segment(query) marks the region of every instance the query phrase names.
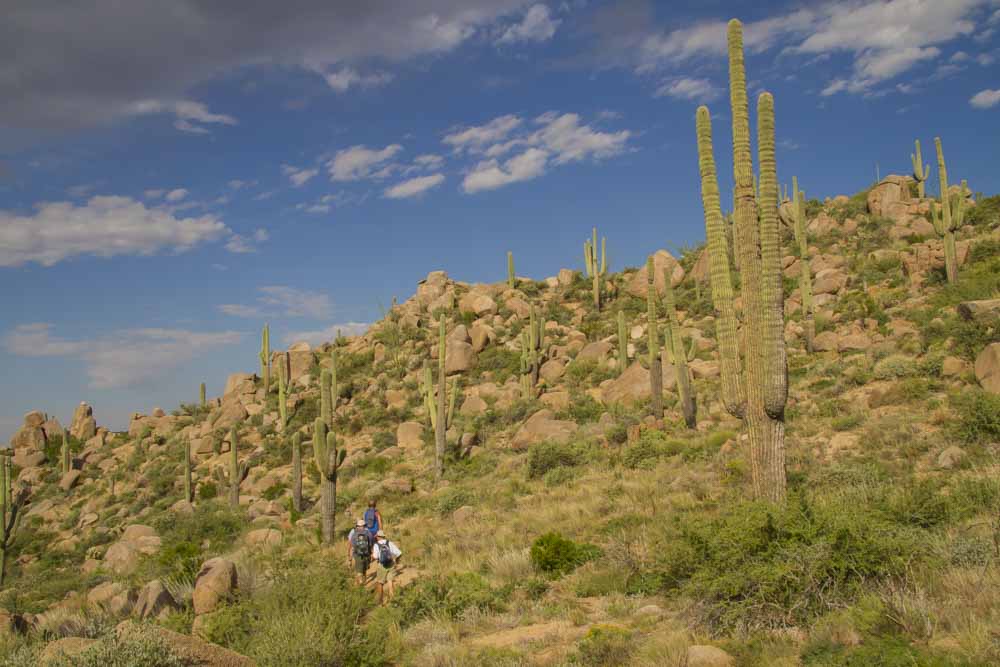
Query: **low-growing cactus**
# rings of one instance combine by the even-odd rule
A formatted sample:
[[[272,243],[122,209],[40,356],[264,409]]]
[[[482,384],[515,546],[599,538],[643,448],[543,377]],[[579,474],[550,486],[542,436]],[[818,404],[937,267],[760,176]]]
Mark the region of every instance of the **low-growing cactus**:
[[[930,169],[929,164],[923,164],[922,159],[920,140],[915,140],[915,154],[911,154],[911,161],[913,169],[913,177],[917,184],[918,190],[918,198],[925,198],[925,182],[928,178]]]
[[[656,292],[654,278],[654,261],[651,255],[647,261],[647,304],[648,324],[647,329],[649,360],[650,384],[651,393],[650,402],[651,415],[658,420],[663,418],[663,386],[660,341],[658,329],[658,315],[656,305]]]
[[[624,312],[619,310],[617,317],[618,339],[618,357],[619,375],[624,372],[628,364],[628,336]]]
[[[337,473],[346,456],[346,450],[337,451],[337,443],[335,435],[328,431],[326,424],[321,418],[317,418],[314,423],[313,438],[313,449],[315,464],[320,474],[321,482],[321,525],[324,544],[331,544],[334,538],[336,509],[336,499]]]
[[[302,511],[302,469],[301,446],[301,434],[297,432],[291,437],[292,461],[292,493],[293,507],[297,513]]]
[[[667,330],[665,334],[666,344],[674,363],[678,394],[682,414],[688,427],[694,429],[697,424],[696,399],[687,364],[687,355],[683,345],[683,340],[676,311],[676,303],[668,269],[664,269],[663,274],[665,285],[665,291],[664,298],[667,317]]]
[[[601,282],[607,270],[606,253],[606,238],[601,237],[600,258],[598,258],[597,249],[597,230],[595,226],[592,231],[592,239],[586,240],[584,244],[585,266],[587,276],[592,279],[593,288],[593,300],[595,309],[599,311],[600,307]]]
[[[955,196],[950,195],[946,168],[940,137],[935,137],[935,143],[938,165],[941,203],[939,211],[933,200],[930,205],[931,216],[934,227],[943,240],[947,282],[952,283],[957,282],[957,254],[954,234],[964,223],[964,209],[967,186],[966,181],[962,181],[960,192]]]
[[[805,193],[798,188],[797,178],[793,177],[793,200],[792,204],[794,224],[793,229],[799,252],[799,259],[800,269],[799,282],[806,349],[809,353],[813,353],[813,341],[815,337],[815,324],[812,294],[812,285],[811,270],[808,249],[808,239],[805,218]]]
[[[259,355],[261,371],[262,384],[266,395],[270,389],[270,348],[269,325],[265,324],[262,330],[261,347]]]
[[[509,288],[513,289],[516,285],[516,278],[515,273],[513,253],[510,251],[507,252],[507,283]]]

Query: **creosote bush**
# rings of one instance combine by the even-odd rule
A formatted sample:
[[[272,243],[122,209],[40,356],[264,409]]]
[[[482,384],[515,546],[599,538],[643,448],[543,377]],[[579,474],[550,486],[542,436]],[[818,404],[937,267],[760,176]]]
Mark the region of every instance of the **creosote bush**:
[[[549,532],[539,537],[533,542],[530,552],[531,562],[538,571],[552,577],[557,577],[567,574],[586,562],[599,558],[602,554],[601,549],[595,545],[578,543],[564,537],[556,532]]]

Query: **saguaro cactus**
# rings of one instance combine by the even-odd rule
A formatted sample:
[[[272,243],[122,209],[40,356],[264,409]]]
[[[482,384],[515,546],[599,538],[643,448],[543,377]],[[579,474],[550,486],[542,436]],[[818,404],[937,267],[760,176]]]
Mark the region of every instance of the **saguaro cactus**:
[[[65,428],[60,425],[61,444],[60,449],[60,465],[61,473],[64,475],[72,469],[72,459],[68,434]]]
[[[191,446],[190,440],[185,437],[183,451],[183,463],[182,461],[183,474],[184,500],[189,503],[193,501],[192,486]]]
[[[297,432],[291,437],[292,459],[292,493],[293,507],[297,513],[302,511],[302,468],[301,445],[301,434]]]
[[[324,369],[321,371],[320,384],[320,416],[326,424],[328,428],[332,428],[333,422],[332,380],[332,375],[329,369]]]
[[[346,456],[346,449],[338,452],[336,438],[334,434],[328,431],[326,423],[321,418],[317,418],[314,423],[313,442],[314,459],[321,478],[321,523],[323,542],[329,544],[333,543],[335,526],[337,473]]]
[[[619,310],[617,317],[618,339],[618,365],[619,375],[623,374],[628,365],[628,336],[624,312]]]
[[[664,297],[667,320],[666,343],[673,360],[677,382],[678,395],[682,414],[688,427],[694,429],[697,424],[696,400],[687,363],[687,357],[683,344],[683,340],[676,311],[676,303],[668,269],[664,269],[665,292]]]
[[[425,410],[428,416],[430,426],[436,433],[437,415],[437,401],[435,397],[437,390],[433,380],[433,374],[430,366],[426,362],[423,367],[423,385],[422,390],[424,401]],[[458,382],[457,377],[452,380],[451,389],[448,395],[448,407],[446,411],[446,422],[445,431],[451,424],[453,419],[454,409],[457,400]]]
[[[249,471],[249,461],[240,462],[238,454],[238,431],[236,426],[233,426],[230,431],[230,456],[228,476],[229,484],[230,504],[235,509],[239,509],[239,490],[243,480],[245,480]]]
[[[525,398],[534,396],[535,388],[538,382],[543,355],[542,349],[543,329],[541,318],[537,315],[535,305],[530,306],[528,326],[521,333],[521,371],[522,393]]]
[[[923,164],[922,159],[920,140],[915,140],[915,154],[911,154],[911,161],[913,169],[913,176],[917,184],[918,190],[918,198],[925,198],[925,182],[928,178],[929,174],[929,164]]]
[[[261,370],[261,377],[265,394],[269,392],[270,388],[270,350],[269,325],[265,324],[262,330],[261,349],[259,355]]]
[[[509,288],[513,289],[516,284],[516,279],[514,265],[514,260],[512,252],[508,250],[507,255],[507,283]]]
[[[448,425],[448,415],[445,400],[447,393],[446,364],[446,324],[443,315],[439,321],[438,364],[438,398],[436,407],[435,440],[435,477],[440,480],[443,476],[444,466],[444,459],[446,448],[446,432]]]
[[[808,244],[808,239],[805,218],[805,193],[798,188],[797,178],[793,176],[793,229],[799,252],[799,262],[800,268],[799,283],[806,350],[812,354],[815,334],[814,310],[812,296],[812,282]]]
[[[937,155],[941,201],[940,213],[932,200],[931,205],[931,212],[932,222],[937,232],[943,238],[947,282],[952,283],[957,282],[957,256],[954,232],[958,230],[964,223],[964,210],[966,187],[966,182],[962,181],[960,193],[956,196],[950,196],[946,168],[940,137],[935,137],[935,144]]]
[[[288,422],[287,411],[287,401],[289,378],[290,372],[287,352],[279,353],[277,366],[279,427],[282,432],[286,427]]]
[[[200,404],[201,408],[206,408],[207,406],[206,389],[206,385],[203,381],[200,385]]]
[[[663,416],[663,403],[662,399],[663,387],[661,352],[658,328],[658,317],[656,305],[656,292],[654,278],[654,262],[651,255],[647,261],[647,307],[648,319],[647,334],[648,338],[650,383],[651,393],[650,410],[653,417],[660,420]]]
[[[585,241],[584,247],[586,275],[592,279],[593,287],[593,296],[594,306],[596,310],[600,310],[601,281],[607,270],[606,255],[606,238],[601,238],[600,258],[598,260],[597,249],[597,230],[595,226],[592,231],[592,239]]]
[[[27,499],[27,492],[24,488],[15,494],[14,489],[14,480],[11,457],[13,456],[13,449],[0,450],[0,586],[4,582],[7,553],[16,534],[20,521],[21,511]]]
[[[777,205],[776,167],[774,157],[774,119],[773,96],[765,92],[758,97],[758,147],[761,172],[759,205],[754,190],[741,22],[734,19],[728,25],[728,41],[735,183],[734,233],[739,245],[743,311],[745,316],[742,352],[733,302],[733,289],[729,268],[712,144],[710,115],[706,106],[698,107],[696,118],[700,174],[710,257],[711,284],[721,362],[722,398],[728,412],[745,420],[749,432],[751,473],[755,497],[775,502],[782,501],[786,493],[784,434],[784,409],[787,397],[787,362],[783,335],[784,321]]]

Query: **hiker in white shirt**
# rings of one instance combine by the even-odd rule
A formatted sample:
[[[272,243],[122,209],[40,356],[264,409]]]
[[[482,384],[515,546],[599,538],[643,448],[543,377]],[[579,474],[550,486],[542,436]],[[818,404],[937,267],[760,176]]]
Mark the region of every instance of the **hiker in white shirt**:
[[[397,545],[387,539],[384,531],[378,530],[372,553],[372,559],[376,564],[376,574],[375,579],[379,594],[379,603],[382,604],[392,599],[394,592],[394,581],[398,567],[398,561],[402,554]]]

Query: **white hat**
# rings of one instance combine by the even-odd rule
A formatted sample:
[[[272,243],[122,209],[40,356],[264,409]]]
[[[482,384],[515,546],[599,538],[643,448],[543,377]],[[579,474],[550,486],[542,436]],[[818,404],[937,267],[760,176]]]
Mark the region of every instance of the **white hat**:
[[[356,522],[356,527],[364,527],[365,525],[365,521],[362,519],[358,519]]]

